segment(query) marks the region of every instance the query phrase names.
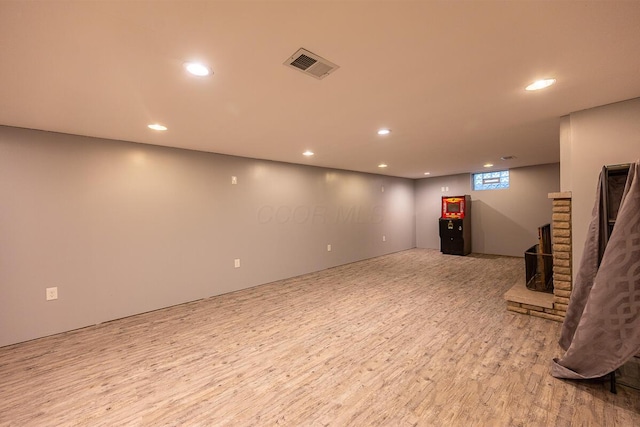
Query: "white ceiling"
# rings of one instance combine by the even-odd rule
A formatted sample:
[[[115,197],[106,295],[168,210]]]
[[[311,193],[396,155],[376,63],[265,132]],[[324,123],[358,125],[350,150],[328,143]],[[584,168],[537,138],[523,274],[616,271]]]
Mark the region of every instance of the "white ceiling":
[[[385,1],[194,2],[188,1],[5,1],[0,2],[0,124],[296,163],[414,178],[477,171],[488,161],[498,168],[559,162],[559,117],[576,111],[640,96],[640,1]],[[341,67],[321,81],[282,65],[301,46]],[[182,64],[188,60],[203,60],[215,73],[206,79],[186,75]],[[524,92],[526,84],[543,77],[556,77],[557,85],[540,92]],[[170,128],[164,133],[148,130],[147,125],[158,121]],[[387,137],[375,134],[383,126],[393,130]],[[317,154],[309,159],[301,155],[308,148]],[[500,161],[506,155],[518,156],[515,160]],[[390,166],[383,170],[376,167],[382,161]]]

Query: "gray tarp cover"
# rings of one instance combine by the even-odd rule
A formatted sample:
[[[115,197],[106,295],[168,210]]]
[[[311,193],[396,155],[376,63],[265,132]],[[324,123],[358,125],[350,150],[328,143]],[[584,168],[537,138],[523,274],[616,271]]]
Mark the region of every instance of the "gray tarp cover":
[[[640,161],[631,165],[615,225],[598,269],[598,259],[600,212],[600,190],[598,192],[581,263],[575,282],[562,329],[559,344],[566,352],[562,358],[553,360],[551,372],[555,378],[584,379],[601,377],[617,369],[632,357],[640,352],[640,190]],[[598,190],[604,185],[601,174]]]

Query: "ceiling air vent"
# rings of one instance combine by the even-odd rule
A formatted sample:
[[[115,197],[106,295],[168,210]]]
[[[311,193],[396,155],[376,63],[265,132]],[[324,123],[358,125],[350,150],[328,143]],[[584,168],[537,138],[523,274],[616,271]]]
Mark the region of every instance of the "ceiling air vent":
[[[329,61],[302,48],[301,48],[285,61],[284,65],[291,67],[311,76],[318,79],[322,79],[334,71],[339,68],[339,66]]]

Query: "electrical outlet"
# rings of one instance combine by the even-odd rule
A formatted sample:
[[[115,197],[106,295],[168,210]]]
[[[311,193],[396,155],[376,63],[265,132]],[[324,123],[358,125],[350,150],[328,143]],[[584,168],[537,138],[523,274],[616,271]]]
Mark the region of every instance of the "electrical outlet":
[[[240,266],[240,259],[235,259],[234,262],[234,268],[239,268]]]
[[[46,288],[46,299],[47,301],[51,300],[55,300],[58,299],[58,288],[56,287],[49,287],[51,288]]]
[[[231,179],[231,184],[236,185],[237,183],[237,178],[236,176],[232,176]]]
[[[386,242],[386,237],[384,234],[382,237],[382,241],[385,242]]]
[[[332,249],[331,244],[328,244],[327,246],[327,250],[329,253]]]

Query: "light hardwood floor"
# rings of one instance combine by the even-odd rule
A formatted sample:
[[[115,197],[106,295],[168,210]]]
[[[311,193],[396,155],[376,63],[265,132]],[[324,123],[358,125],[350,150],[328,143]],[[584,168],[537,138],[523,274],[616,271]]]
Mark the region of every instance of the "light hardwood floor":
[[[556,343],[560,325],[551,321],[507,312],[502,294],[524,275],[524,261],[518,258],[472,255],[466,257],[446,256],[432,250],[414,249],[236,292],[0,349],[0,425],[21,426],[272,426],[277,425],[302,426],[640,426],[640,392],[621,386],[617,395],[609,393],[607,383],[559,381],[548,374],[551,359],[562,354]]]

